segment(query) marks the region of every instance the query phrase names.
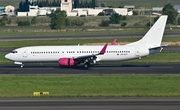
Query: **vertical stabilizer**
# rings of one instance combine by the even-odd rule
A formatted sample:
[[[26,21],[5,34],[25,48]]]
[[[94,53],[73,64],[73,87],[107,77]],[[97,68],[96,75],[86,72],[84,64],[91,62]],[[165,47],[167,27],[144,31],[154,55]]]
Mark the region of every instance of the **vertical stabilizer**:
[[[163,36],[164,32],[167,19],[168,16],[167,15],[164,15],[160,16],[160,17],[152,27],[145,35],[143,38],[138,41],[128,44],[126,45],[140,45],[147,46],[151,47],[151,48],[160,46],[161,44],[161,43]]]

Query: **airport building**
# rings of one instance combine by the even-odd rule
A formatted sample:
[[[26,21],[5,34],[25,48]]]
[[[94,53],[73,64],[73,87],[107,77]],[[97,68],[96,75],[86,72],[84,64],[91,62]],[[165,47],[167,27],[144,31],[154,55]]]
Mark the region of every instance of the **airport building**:
[[[104,7],[88,8],[77,8],[73,9],[73,0],[61,0],[61,2],[60,7],[43,7],[33,6],[29,6],[29,11],[27,12],[17,12],[17,16],[46,16],[47,14],[51,14],[52,10],[63,10],[67,12],[67,16],[79,16],[83,15],[88,16],[96,16],[101,12],[103,12],[103,10],[108,9],[112,9],[117,13],[124,16],[128,15],[132,15],[133,14],[129,14],[128,10],[129,10],[133,11],[131,10],[135,7],[134,6],[130,6],[130,8],[124,7],[126,8],[112,8]]]
[[[180,5],[175,5],[174,8],[175,9],[177,10],[180,15]]]
[[[68,16],[79,16],[83,15],[88,16],[96,16],[101,12],[103,12],[103,10],[108,9],[112,9],[117,13],[120,15],[124,15],[124,16],[128,15],[128,10],[132,9],[131,10],[131,12],[134,8],[134,6],[132,6],[129,8],[124,7],[126,8],[112,8],[104,7],[88,8],[76,8],[74,9],[72,8],[73,2],[72,0],[61,0],[61,10],[62,10],[66,11]]]
[[[11,15],[15,15],[15,7],[14,7],[10,5],[6,6],[4,12],[6,13],[4,14]]]
[[[53,11],[60,10],[60,8],[58,7],[38,7],[37,5],[35,6],[29,6],[29,11],[27,12],[17,12],[17,16],[46,16],[47,14],[51,14],[52,11],[55,10]]]
[[[0,15],[4,14],[5,7],[4,6],[0,6]]]

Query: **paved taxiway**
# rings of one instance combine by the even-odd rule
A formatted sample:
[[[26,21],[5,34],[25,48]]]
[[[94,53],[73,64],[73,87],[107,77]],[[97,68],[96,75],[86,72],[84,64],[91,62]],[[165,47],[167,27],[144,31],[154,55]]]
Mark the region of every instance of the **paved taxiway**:
[[[87,70],[85,70],[81,67],[71,68],[67,68],[59,67],[58,63],[48,64],[42,64],[42,65],[37,63],[33,64],[33,63],[31,64],[24,64],[26,65],[22,68],[21,69],[19,65],[9,64],[1,64],[0,67],[0,74],[5,74],[32,75],[39,74],[43,75],[54,74],[98,74],[102,75],[107,74],[180,74],[180,63],[164,64],[152,64],[144,63],[140,64],[130,63],[115,64],[113,63],[109,64],[105,64],[95,65],[91,67]]]
[[[179,110],[180,108],[180,99],[178,98],[101,98],[97,99],[93,98],[35,98],[33,99],[0,99],[0,109],[3,110],[49,110],[56,110],[54,109],[62,110],[60,109],[67,110],[85,110],[83,109],[90,110],[111,110],[109,109],[118,110]]]
[[[7,36],[3,37],[5,36],[0,36],[0,41],[6,41],[21,40],[49,40],[64,39],[72,39],[79,38],[83,39],[92,38],[126,38],[131,37],[129,38],[135,37],[139,37],[139,38],[144,36],[146,34],[144,33],[134,33],[126,34],[128,33],[122,34],[118,34],[111,33],[107,34],[90,34],[82,35],[84,34],[78,35],[62,35],[46,36]],[[165,32],[164,36],[167,37],[179,36],[180,34],[179,32],[175,32],[171,33]]]

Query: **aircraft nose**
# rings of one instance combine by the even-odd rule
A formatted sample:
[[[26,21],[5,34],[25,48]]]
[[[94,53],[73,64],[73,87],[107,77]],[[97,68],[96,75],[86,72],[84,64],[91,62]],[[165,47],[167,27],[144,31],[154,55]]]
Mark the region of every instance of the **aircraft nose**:
[[[5,57],[6,59],[10,59],[11,57],[11,55],[10,54],[6,54]]]

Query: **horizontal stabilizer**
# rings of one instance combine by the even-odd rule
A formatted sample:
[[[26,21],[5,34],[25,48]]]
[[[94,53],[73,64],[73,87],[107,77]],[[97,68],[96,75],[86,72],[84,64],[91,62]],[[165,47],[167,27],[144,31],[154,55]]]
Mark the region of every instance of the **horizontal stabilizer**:
[[[162,44],[161,47],[165,47],[169,45],[170,44]]]
[[[163,45],[151,48],[149,48],[150,50],[155,49],[163,48],[164,47],[168,46],[168,44],[163,44]]]

